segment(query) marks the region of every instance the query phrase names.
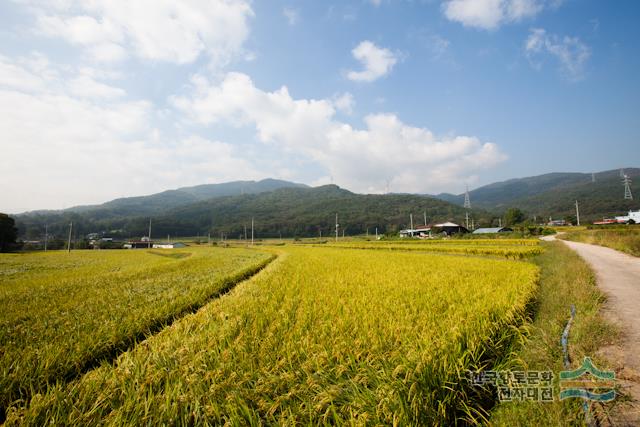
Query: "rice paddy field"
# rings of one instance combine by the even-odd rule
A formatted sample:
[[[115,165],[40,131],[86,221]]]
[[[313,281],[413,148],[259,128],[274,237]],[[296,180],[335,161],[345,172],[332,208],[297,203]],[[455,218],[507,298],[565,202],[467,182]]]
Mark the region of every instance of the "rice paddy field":
[[[481,255],[502,257],[514,259],[520,259],[541,254],[543,250],[538,239],[477,239],[473,240],[455,239],[421,240],[407,240],[396,241],[354,241],[342,243],[328,243],[330,247],[375,250],[414,251],[470,255]]]
[[[174,251],[91,251],[39,253],[1,256],[0,265],[2,311],[1,321],[3,402],[7,425],[232,424],[346,424],[437,425],[483,420],[488,397],[468,386],[465,371],[508,364],[511,346],[523,337],[527,309],[537,289],[538,267],[531,263],[507,258],[454,252],[450,254],[408,249],[422,246],[460,248],[466,245],[409,243],[391,253],[364,247],[292,245],[254,248],[190,248]],[[536,244],[512,242],[511,249],[539,248]],[[229,293],[220,292],[238,283]]]
[[[160,251],[77,251],[69,253],[58,251],[24,254],[1,254],[0,260],[0,407],[4,409],[11,405],[22,404],[38,393],[45,392],[49,385],[70,380],[127,348],[181,314],[200,306],[212,297],[254,273],[272,258],[271,254],[240,249],[191,248],[168,253]]]

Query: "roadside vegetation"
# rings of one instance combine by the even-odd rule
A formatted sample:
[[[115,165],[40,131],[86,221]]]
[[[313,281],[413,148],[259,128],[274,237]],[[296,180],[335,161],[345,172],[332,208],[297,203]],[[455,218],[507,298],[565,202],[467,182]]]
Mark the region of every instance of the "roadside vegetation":
[[[37,393],[42,393],[53,383],[69,381],[103,360],[109,360],[149,333],[155,332],[175,318],[200,306],[216,295],[260,269],[273,257],[267,253],[244,249],[189,248],[173,252],[137,250],[133,251],[76,251],[69,253],[57,251],[23,254],[3,254],[0,258],[0,403],[1,412],[13,404],[22,405]]]
[[[640,228],[636,227],[631,228],[627,227],[623,228],[586,230],[577,232],[569,232],[560,236],[561,239],[604,246],[636,256],[640,257]]]
[[[288,246],[277,248],[284,254],[262,272],[233,290],[120,356],[114,365],[104,365],[67,384],[58,384],[32,400],[28,408],[10,412],[7,425],[88,424],[215,424],[335,424],[346,423],[400,425],[448,424],[483,419],[483,412],[466,381],[466,369],[481,369],[501,363],[521,334],[528,303],[536,292],[538,268],[530,263],[508,260],[396,251],[392,256],[382,251]]]
[[[540,269],[540,283],[535,298],[534,315],[527,339],[522,347],[514,356],[514,360],[518,361],[518,369],[539,370],[552,370],[556,376],[564,369],[562,348],[560,342],[563,330],[570,316],[570,308],[572,304],[576,306],[576,315],[569,334],[569,352],[572,369],[578,368],[585,356],[592,357],[601,368],[607,368],[607,362],[598,358],[596,353],[598,349],[615,341],[617,332],[614,327],[606,322],[599,314],[604,298],[597,287],[592,271],[580,257],[560,242],[549,242],[545,252],[532,260]],[[499,404],[492,412],[491,423],[500,426],[531,425],[585,425],[585,416],[582,406],[582,400],[571,399],[549,403],[527,402]],[[591,414],[597,414],[601,407],[590,407]]]

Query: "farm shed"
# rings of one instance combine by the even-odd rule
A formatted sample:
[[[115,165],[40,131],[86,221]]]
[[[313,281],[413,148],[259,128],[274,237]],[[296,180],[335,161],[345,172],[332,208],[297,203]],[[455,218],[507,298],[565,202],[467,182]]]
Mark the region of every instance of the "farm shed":
[[[157,243],[153,244],[153,248],[166,249],[170,249],[183,248],[187,246],[187,245],[181,242],[175,242],[167,243],[169,242],[164,242],[162,243]]]
[[[508,227],[492,227],[490,228],[480,228],[474,231],[473,230],[473,234],[491,234],[507,232],[511,232],[514,230]]]
[[[419,226],[414,229],[406,229],[400,231],[400,237],[416,237],[425,238],[431,236],[431,226]]]
[[[469,233],[469,230],[463,226],[450,222],[444,222],[446,223],[437,224],[433,225],[432,228],[433,232],[443,234],[449,236],[454,234],[463,233]]]
[[[152,245],[150,245],[150,241],[146,240],[148,241],[130,241],[124,244],[122,248],[129,249],[148,248]]]

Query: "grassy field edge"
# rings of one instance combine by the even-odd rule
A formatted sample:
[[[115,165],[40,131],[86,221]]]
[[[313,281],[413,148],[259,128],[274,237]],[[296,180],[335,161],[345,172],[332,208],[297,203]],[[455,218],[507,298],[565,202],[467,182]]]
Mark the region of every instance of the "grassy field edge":
[[[534,305],[534,313],[526,342],[513,356],[519,370],[550,370],[554,372],[556,384],[558,374],[563,368],[563,355],[560,340],[563,330],[570,315],[570,308],[572,304],[576,306],[576,315],[569,336],[569,352],[572,369],[579,366],[585,356],[592,357],[601,368],[607,368],[607,362],[596,355],[597,350],[617,340],[618,330],[603,318],[600,312],[606,297],[597,287],[593,273],[585,261],[559,241],[545,244],[547,251],[531,260],[541,269],[540,284]],[[489,424],[499,426],[528,425],[584,425],[585,419],[581,400],[572,400],[558,401],[556,395],[554,403],[524,402],[510,402],[500,403],[493,409]]]
[[[616,229],[610,230],[601,230],[588,230],[565,233],[559,236],[560,239],[598,245],[611,248],[628,254],[633,256],[640,257],[640,230],[636,229],[628,230],[620,230]]]

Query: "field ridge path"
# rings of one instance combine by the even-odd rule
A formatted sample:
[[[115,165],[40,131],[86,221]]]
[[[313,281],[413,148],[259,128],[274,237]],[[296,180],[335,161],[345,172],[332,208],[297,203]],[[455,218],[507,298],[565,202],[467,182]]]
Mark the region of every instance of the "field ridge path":
[[[612,346],[604,348],[600,351],[604,357],[612,362],[615,366],[618,379],[623,391],[633,401],[615,407],[612,416],[613,425],[640,425],[640,258],[629,255],[607,247],[565,240],[560,240],[566,245],[573,250],[587,262],[595,274],[598,287],[604,292],[607,298],[603,311],[604,316],[618,326],[622,332],[622,342],[620,346]],[[554,235],[544,239],[548,241],[555,240]]]

